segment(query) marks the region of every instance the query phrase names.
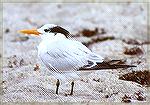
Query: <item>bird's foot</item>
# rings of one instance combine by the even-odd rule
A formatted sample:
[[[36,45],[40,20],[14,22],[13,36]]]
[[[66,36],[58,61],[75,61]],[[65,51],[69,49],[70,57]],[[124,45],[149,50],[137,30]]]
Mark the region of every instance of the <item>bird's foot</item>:
[[[72,96],[73,94],[74,93],[70,94],[72,93],[67,94],[69,93],[65,93],[65,96]]]
[[[71,96],[73,95],[74,82],[73,80],[71,83],[71,90],[70,94],[65,93],[65,96],[69,96],[67,95]]]
[[[56,93],[58,96],[58,92],[60,83],[59,79],[57,79],[56,86]]]
[[[70,95],[73,95],[73,91],[74,85],[74,81],[72,81],[71,84],[71,90]]]

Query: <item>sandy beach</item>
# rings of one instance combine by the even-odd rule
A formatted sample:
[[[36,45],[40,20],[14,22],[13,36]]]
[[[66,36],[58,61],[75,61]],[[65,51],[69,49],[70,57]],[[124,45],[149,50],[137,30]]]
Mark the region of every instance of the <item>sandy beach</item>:
[[[148,89],[150,85],[150,78],[149,80],[150,73],[148,59],[150,43],[148,39],[148,31],[147,29],[148,25],[147,4],[141,3],[79,3],[23,3],[5,3],[3,6],[3,55],[2,76],[3,94],[2,98],[3,102],[123,102],[127,103],[134,102],[150,102],[150,93]],[[74,96],[65,95],[70,91],[70,81],[61,81],[59,95],[55,94],[56,82],[57,78],[53,77],[45,66],[38,57],[37,52],[37,46],[41,40],[39,37],[27,36],[18,33],[18,30],[25,29],[38,28],[42,25],[46,24],[51,23],[59,25],[63,27],[73,34],[73,38],[83,43],[92,51],[100,55],[106,59],[118,59],[122,61],[118,63],[136,65],[137,67],[125,69],[107,69],[95,71],[79,80],[75,80]],[[40,65],[38,69],[35,69],[36,64]]]

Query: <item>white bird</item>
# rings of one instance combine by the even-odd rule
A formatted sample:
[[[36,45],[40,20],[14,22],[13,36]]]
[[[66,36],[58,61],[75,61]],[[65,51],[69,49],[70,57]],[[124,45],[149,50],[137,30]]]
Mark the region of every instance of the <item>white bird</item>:
[[[58,89],[60,84],[59,80],[72,80],[81,78],[84,75],[82,74],[86,74],[85,71],[89,71],[90,72],[93,70],[106,69],[125,68],[131,67],[135,67],[136,66],[128,65],[111,65],[110,62],[104,62],[104,58],[99,55],[94,53],[91,51],[84,45],[80,42],[73,40],[67,38],[70,36],[70,33],[65,29],[57,25],[51,24],[47,24],[38,29],[26,30],[20,30],[21,33],[28,34],[30,35],[33,34],[41,37],[42,40],[38,47],[38,55],[39,57],[46,66],[57,79],[56,88],[56,94],[58,94]],[[73,93],[74,81],[70,84],[72,85],[70,95],[74,94]]]

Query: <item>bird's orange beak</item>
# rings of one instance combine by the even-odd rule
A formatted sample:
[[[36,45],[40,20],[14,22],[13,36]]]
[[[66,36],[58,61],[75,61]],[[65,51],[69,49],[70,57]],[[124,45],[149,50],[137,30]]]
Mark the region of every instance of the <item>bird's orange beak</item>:
[[[24,30],[19,30],[19,33],[28,34],[29,35],[33,34],[34,35],[39,36],[41,33],[36,30],[38,29],[26,29]]]

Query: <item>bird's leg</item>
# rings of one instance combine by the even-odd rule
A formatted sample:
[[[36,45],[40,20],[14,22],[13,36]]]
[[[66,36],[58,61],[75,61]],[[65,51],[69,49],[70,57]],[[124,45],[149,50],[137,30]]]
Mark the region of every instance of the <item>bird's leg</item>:
[[[70,95],[73,95],[73,91],[74,85],[74,81],[72,81],[71,84],[71,90]]]
[[[56,86],[57,86],[56,89],[56,94],[58,94],[58,91],[60,83],[59,79],[57,79]]]

